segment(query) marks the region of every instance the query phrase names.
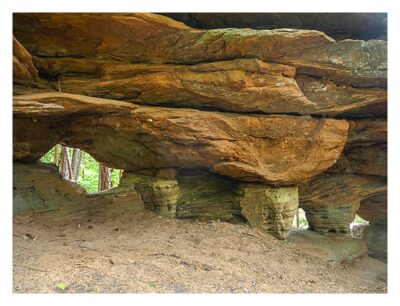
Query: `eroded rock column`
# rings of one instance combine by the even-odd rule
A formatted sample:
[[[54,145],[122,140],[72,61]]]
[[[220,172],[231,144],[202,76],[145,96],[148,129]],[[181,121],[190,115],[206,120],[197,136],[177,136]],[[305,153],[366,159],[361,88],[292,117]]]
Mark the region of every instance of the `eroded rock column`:
[[[158,212],[161,216],[168,217],[175,217],[177,202],[180,196],[180,192],[178,182],[175,178],[163,178],[138,174],[130,172],[125,172],[122,179],[122,185],[133,185],[135,189],[141,196],[143,201],[147,207]]]
[[[299,204],[298,197],[298,190],[297,186],[281,187],[275,187],[256,184],[241,184],[238,190],[239,196],[239,200],[242,211],[242,215],[246,218],[251,225],[262,229],[273,234],[280,239],[286,239],[288,236],[292,225],[293,219]]]

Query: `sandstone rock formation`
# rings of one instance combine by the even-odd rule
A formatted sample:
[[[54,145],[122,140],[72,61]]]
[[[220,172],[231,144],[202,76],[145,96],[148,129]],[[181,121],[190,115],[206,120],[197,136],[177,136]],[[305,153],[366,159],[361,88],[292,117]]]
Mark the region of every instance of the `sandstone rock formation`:
[[[319,30],[338,40],[347,38],[368,40],[369,39],[386,39],[386,26],[387,14],[383,13],[298,13],[161,13],[175,20],[180,21],[191,27],[203,29],[228,28],[276,29],[283,28],[310,29],[314,29]]]
[[[368,206],[369,200],[379,196],[382,204],[385,200],[387,185],[387,155],[386,151],[387,131],[387,125],[386,120],[379,119],[371,120],[362,120],[350,121],[350,131],[347,143],[341,157],[335,165],[322,174],[312,179],[307,184],[300,186],[300,205],[305,211],[311,228],[317,231],[349,232],[349,225],[354,219],[355,215],[363,203],[363,207]],[[362,207],[360,215],[366,216],[365,211],[373,211]],[[387,218],[385,210],[378,218]]]
[[[58,130],[61,143],[87,151],[98,160],[111,167],[139,172],[148,169],[176,168],[181,169],[208,169],[212,172],[244,181],[256,181],[274,185],[289,185],[299,183],[329,168],[339,157],[347,138],[348,123],[344,120],[316,119],[308,117],[241,115],[198,111],[190,109],[171,109],[139,106],[123,102],[92,98],[78,95],[54,93],[14,96],[14,117],[19,118],[31,118],[33,124],[51,122]],[[26,139],[24,132],[14,129],[14,155],[16,160],[34,158],[29,155],[29,147],[35,147],[36,138]],[[48,140],[48,150],[55,144],[47,134],[43,133],[39,141]],[[25,151],[17,151],[21,146]]]
[[[112,190],[91,195],[86,194],[85,190],[77,184],[65,181],[58,172],[58,168],[53,165],[40,163],[30,164],[24,164],[14,163],[13,168],[13,208],[14,214],[29,214],[52,213],[60,216],[74,214],[75,218],[83,213],[90,214],[102,214],[142,210],[144,207],[139,195],[132,187],[120,186]]]
[[[90,66],[94,74],[97,66],[89,60],[131,63],[160,63],[189,64],[252,57],[265,61],[291,65],[297,68],[299,72],[320,77],[324,76],[343,84],[359,85],[364,87],[375,86],[382,87],[386,86],[387,62],[387,45],[385,41],[372,40],[367,42],[352,40],[336,42],[321,32],[309,30],[294,30],[290,29],[272,30],[231,29],[209,30],[195,30],[163,16],[150,14],[14,14],[14,33],[18,40],[35,56],[41,57],[42,63],[47,58],[64,58],[55,64],[63,71],[68,71],[68,58],[72,58],[73,66],[77,69],[76,58],[87,58],[89,63],[83,66],[86,72]]]
[[[282,187],[274,188],[257,185],[241,184],[239,191],[240,195],[239,200],[242,211],[242,215],[248,220],[249,224],[267,231],[272,231],[278,238],[283,239],[287,238],[293,222],[293,218],[297,210],[299,204],[297,187]]]
[[[350,40],[336,41],[322,32],[314,30],[289,29],[226,29],[204,30],[194,29],[166,17],[154,14],[71,14],[15,13],[14,18],[14,54],[13,155],[17,171],[27,172],[30,166],[18,163],[34,163],[57,143],[83,149],[105,165],[126,170],[119,187],[100,194],[78,196],[93,211],[119,206],[123,209],[131,209],[131,198],[167,217],[206,219],[217,219],[233,222],[248,222],[282,239],[287,238],[298,204],[305,209],[311,229],[322,232],[330,231],[347,233],[356,213],[371,219],[371,226],[386,224],[387,123],[387,42],[382,40]],[[69,199],[49,194],[50,205],[36,198],[59,182],[59,177],[30,196],[21,174],[16,176],[21,182],[22,204],[30,199],[40,207],[58,206]],[[359,35],[358,18],[351,29],[343,22],[350,36]],[[44,171],[40,165],[38,175]]]
[[[350,229],[349,226],[353,220],[362,200],[379,193],[385,192],[387,183],[385,177],[349,174],[338,174],[324,173],[314,178],[306,185],[301,185],[299,189],[300,205],[304,210],[311,229],[321,232],[329,232],[327,231],[349,233]]]

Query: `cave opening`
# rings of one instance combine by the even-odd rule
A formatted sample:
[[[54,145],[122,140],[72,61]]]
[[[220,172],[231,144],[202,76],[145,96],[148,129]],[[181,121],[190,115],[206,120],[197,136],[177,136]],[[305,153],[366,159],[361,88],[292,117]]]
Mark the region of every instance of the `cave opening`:
[[[296,214],[293,219],[292,229],[308,229],[309,227],[308,221],[307,220],[305,211],[301,208],[298,208],[296,212]]]
[[[88,153],[78,148],[69,147],[59,144],[57,144],[48,151],[40,160],[42,163],[53,164],[57,166],[61,175],[65,180],[76,183],[82,187],[87,193],[91,194],[111,189],[119,185],[123,170],[119,169],[109,168],[103,165],[95,159]]]

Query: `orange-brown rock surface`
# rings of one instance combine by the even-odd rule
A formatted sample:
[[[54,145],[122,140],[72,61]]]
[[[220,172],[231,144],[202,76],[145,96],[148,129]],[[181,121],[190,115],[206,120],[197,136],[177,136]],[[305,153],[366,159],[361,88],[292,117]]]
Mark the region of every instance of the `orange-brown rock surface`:
[[[372,218],[375,213],[379,223],[387,217],[386,213],[387,167],[387,121],[382,119],[349,120],[350,128],[349,137],[341,157],[334,166],[304,185],[300,186],[299,191],[300,206],[305,210],[311,228],[318,231],[349,231],[349,225],[357,213],[364,217]],[[377,213],[378,209],[381,213]]]
[[[33,64],[31,55],[18,41],[14,36],[13,39],[13,78],[14,82],[21,81],[31,81],[33,82],[38,80],[38,74],[37,70]]]
[[[296,69],[291,66],[268,63],[255,59],[237,59],[192,65],[121,64],[108,64],[98,65],[98,71],[102,78],[95,78],[91,76],[64,76],[56,83],[66,92],[105,98],[129,101],[141,104],[160,105],[179,107],[188,107],[202,109],[216,109],[234,112],[254,112],[267,113],[322,114],[333,117],[342,114],[351,114],[356,110],[355,116],[370,117],[377,108],[381,108],[381,114],[386,115],[387,98],[385,89],[355,88],[348,86],[339,86],[330,81],[317,79],[301,75],[295,79]]]
[[[14,117],[19,118],[32,118],[37,121],[52,122],[59,132],[61,142],[74,147],[78,147],[92,154],[95,158],[111,167],[135,171],[166,168],[195,169],[201,168],[244,181],[258,181],[276,185],[288,185],[301,182],[329,168],[339,157],[347,138],[348,123],[344,120],[324,119],[315,119],[307,117],[248,115],[239,115],[184,109],[173,109],[139,106],[128,103],[68,94],[48,93],[14,97]],[[15,129],[14,134],[15,148],[20,146],[19,135]],[[42,139],[48,139],[50,146],[55,145],[44,132]],[[36,139],[33,138],[25,147],[34,146]],[[15,150],[13,155],[21,157],[21,153]],[[22,133],[21,138],[29,142]]]
[[[243,211],[248,211],[247,220],[252,224],[272,231],[280,238],[287,238],[298,200],[305,211],[311,228],[317,231],[347,232],[356,212],[366,216],[377,215],[380,223],[386,216],[387,136],[386,116],[387,112],[387,42],[382,40],[343,40],[338,42],[321,32],[313,30],[285,29],[264,30],[238,29],[198,30],[160,15],[150,14],[119,14],[15,13],[14,18],[14,47],[13,68],[14,74],[13,137],[14,161],[34,163],[57,143],[83,149],[107,166],[134,172],[133,176],[148,176],[151,188],[141,190],[146,202],[165,215],[206,217],[212,215],[231,220],[242,219]],[[237,201],[237,181],[250,182],[250,190],[272,190],[281,187],[299,189],[299,195],[292,195],[286,204],[277,199],[274,203],[247,201],[244,209]],[[206,181],[213,176],[218,183],[219,175],[228,177],[212,192],[204,194],[197,199],[191,195],[215,183]],[[158,183],[164,179],[179,183],[174,190],[160,190]],[[259,197],[249,192],[246,199],[264,199],[264,193]],[[233,186],[224,200],[222,190],[228,185]],[[222,205],[213,206],[219,194]],[[176,197],[178,188],[182,198]]]
[[[44,58],[84,58],[129,63],[168,63],[183,64],[227,60],[235,58],[257,58],[264,61],[291,65],[298,68],[299,72],[321,77],[324,76],[341,83],[365,86],[386,86],[387,70],[386,58],[387,46],[385,41],[368,41],[346,40],[338,42],[318,31],[285,29],[269,30],[232,29],[208,30],[196,30],[163,16],[150,14],[38,14],[19,13],[14,15],[14,34],[33,55]],[[68,65],[68,61],[63,62]]]

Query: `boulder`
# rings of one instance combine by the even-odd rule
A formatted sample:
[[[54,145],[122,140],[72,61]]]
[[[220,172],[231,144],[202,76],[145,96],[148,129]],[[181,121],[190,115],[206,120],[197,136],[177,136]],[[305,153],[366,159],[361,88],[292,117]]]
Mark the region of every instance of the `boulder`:
[[[318,233],[308,230],[297,230],[291,232],[288,241],[291,244],[302,253],[317,257],[330,264],[335,265],[343,263],[350,263],[360,258],[366,257],[368,254],[366,242],[361,239],[352,238],[351,236],[330,233],[324,234]]]
[[[71,147],[76,147],[84,150],[109,167],[128,170],[139,173],[146,170],[171,168],[184,169],[204,169],[242,181],[259,182],[271,185],[291,185],[301,183],[329,168],[339,157],[347,138],[348,123],[344,120],[324,119],[316,119],[306,116],[289,116],[243,115],[213,112],[207,112],[190,109],[180,109],[138,106],[130,103],[59,93],[14,96],[14,117],[19,118],[30,118],[45,125],[51,123],[60,137],[60,142]],[[14,148],[20,148],[20,140],[27,141],[21,127],[16,126],[13,131],[22,131],[14,134]],[[15,160],[32,158],[36,153],[14,151]],[[39,140],[43,141],[47,140],[50,147],[56,143],[43,132]],[[36,147],[37,138],[31,138],[31,147]],[[49,133],[55,130],[49,129]]]
[[[13,214],[30,213],[57,212],[63,208],[76,207],[85,201],[85,191],[79,185],[65,181],[58,172],[58,168],[54,165],[38,163],[26,165],[15,163],[13,165]]]
[[[42,58],[37,63],[58,58],[86,59],[128,63],[181,64],[190,64],[226,60],[237,58],[256,58],[264,61],[294,66],[299,72],[320,77],[324,76],[339,83],[367,87],[375,86],[385,87],[387,83],[387,45],[385,41],[374,40],[368,41],[346,40],[338,42],[321,32],[310,30],[284,29],[268,30],[234,29],[196,30],[161,15],[149,14],[133,14],[41,13],[16,13],[14,17],[14,35],[33,55]],[[63,64],[69,65],[67,60],[57,62],[60,72],[69,70]],[[96,73],[96,65],[86,64],[83,69],[87,71],[91,66]],[[46,75],[45,67],[53,64],[45,64],[39,67]]]
[[[143,210],[144,206],[139,194],[132,188],[125,186],[120,186],[107,191],[94,194],[87,194],[85,190],[77,184],[63,179],[55,165],[40,163],[40,162],[33,164],[27,164],[13,163],[13,211],[14,215],[28,214],[32,215],[44,213],[56,215],[60,217],[73,215],[76,219],[80,216],[89,215],[103,216],[107,214],[113,214],[133,212]]]
[[[372,224],[364,228],[362,235],[362,238],[366,241],[368,250],[368,254],[372,257],[376,258],[384,262],[387,262],[387,250],[388,246],[387,237],[388,236],[387,229],[387,224]]]

